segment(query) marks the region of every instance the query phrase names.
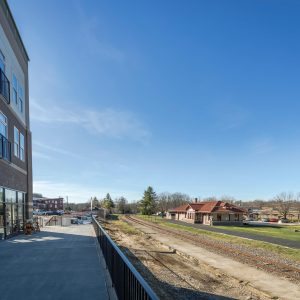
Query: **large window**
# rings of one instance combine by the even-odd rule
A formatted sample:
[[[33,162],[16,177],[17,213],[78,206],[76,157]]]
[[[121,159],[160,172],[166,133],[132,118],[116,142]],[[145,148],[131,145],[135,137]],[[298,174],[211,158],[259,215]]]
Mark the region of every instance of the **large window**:
[[[25,159],[25,151],[24,142],[24,138],[23,134],[20,133],[20,152],[19,150],[20,154],[20,158],[23,162]]]
[[[12,82],[12,89],[13,87],[12,96],[13,102],[16,104],[18,104],[18,95],[17,97],[18,82],[16,77],[13,73]]]
[[[4,203],[3,205],[4,195],[3,188],[0,187],[0,240],[3,239],[4,239]]]
[[[15,156],[19,158],[24,161],[25,159],[25,142],[24,135],[20,132],[18,128],[14,127],[14,152]]]
[[[19,142],[20,138],[20,134],[19,130],[15,127],[14,128],[14,155],[19,158],[20,155],[19,150],[20,143]]]
[[[16,222],[17,218],[16,217],[16,203],[17,199],[16,196],[16,192],[11,190],[5,189],[5,215],[6,225],[5,223],[6,230],[6,234],[8,235],[14,232],[15,232]]]
[[[1,50],[0,51],[0,70],[2,70],[5,74],[5,58]]]
[[[25,215],[24,216],[25,210],[25,208],[24,193],[19,192],[17,193],[18,199],[18,221],[19,229],[22,230],[23,230],[24,225],[24,221]]]
[[[0,134],[1,134],[5,137],[7,138],[7,118],[0,110]]]
[[[19,111],[22,113],[24,109],[24,94],[22,85],[20,83],[17,78],[15,74],[13,74],[12,79],[12,97],[13,101],[17,106]]]
[[[21,86],[19,85],[18,101],[18,108],[20,112],[23,112],[23,90]]]
[[[23,134],[15,127],[14,128],[14,155],[19,158],[23,161],[25,161],[25,139]]]

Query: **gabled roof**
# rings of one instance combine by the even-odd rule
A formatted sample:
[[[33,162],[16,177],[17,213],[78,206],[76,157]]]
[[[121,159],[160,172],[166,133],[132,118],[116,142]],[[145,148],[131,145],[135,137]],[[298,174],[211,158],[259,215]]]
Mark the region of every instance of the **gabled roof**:
[[[238,213],[242,213],[246,212],[242,209],[236,206],[226,202],[220,201],[210,201],[208,202],[204,202],[185,204],[173,209],[170,209],[169,212],[185,212],[190,208],[196,212],[208,213],[217,212],[229,212]]]
[[[169,209],[169,212],[185,212],[189,206],[188,202],[187,204],[182,205],[178,207],[171,209]]]

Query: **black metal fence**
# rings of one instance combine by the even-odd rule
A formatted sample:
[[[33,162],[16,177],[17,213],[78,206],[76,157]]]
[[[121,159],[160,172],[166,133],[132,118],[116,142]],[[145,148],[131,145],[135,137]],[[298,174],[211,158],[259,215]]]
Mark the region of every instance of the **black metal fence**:
[[[0,94],[2,94],[8,104],[10,103],[10,83],[3,71],[0,68]]]
[[[7,160],[7,161],[11,161],[11,144],[1,133],[0,136],[0,158]]]
[[[94,217],[93,218],[93,223],[96,235],[99,243],[108,269],[117,295],[119,300],[149,300],[157,300],[159,299],[154,292],[130,262],[127,258],[113,241]]]

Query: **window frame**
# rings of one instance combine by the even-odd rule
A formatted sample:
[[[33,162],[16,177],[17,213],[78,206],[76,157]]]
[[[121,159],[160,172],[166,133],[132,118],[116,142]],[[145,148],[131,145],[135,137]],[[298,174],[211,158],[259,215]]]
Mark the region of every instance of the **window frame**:
[[[20,160],[25,161],[25,138],[23,134],[19,131],[19,156]]]
[[[5,55],[3,53],[1,49],[0,50],[0,60],[3,64],[3,68],[4,67],[2,71],[5,73],[6,66],[5,61]]]
[[[12,77],[12,85],[11,83],[12,89],[12,99],[14,103],[18,106],[18,80],[15,74],[13,72]]]
[[[14,155],[19,158],[20,158],[20,132],[18,128],[14,126]],[[16,137],[16,132],[17,134],[17,140]]]
[[[5,129],[5,133],[4,137],[7,138],[8,138],[8,119],[5,114],[1,111],[0,110],[0,115],[1,115],[3,116],[5,121],[3,122],[1,118],[0,117],[0,122],[3,126],[4,124]]]
[[[24,96],[23,92],[23,88],[21,84],[20,85],[18,81],[18,96],[17,94],[18,99],[18,103],[17,103],[19,111],[22,113],[23,113],[23,106],[24,100],[23,102],[24,97],[22,96]]]

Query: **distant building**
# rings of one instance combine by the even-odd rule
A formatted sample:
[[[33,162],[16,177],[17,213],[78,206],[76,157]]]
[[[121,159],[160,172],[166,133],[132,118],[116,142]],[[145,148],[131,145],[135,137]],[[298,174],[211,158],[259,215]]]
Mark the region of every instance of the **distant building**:
[[[5,238],[17,233],[22,230],[25,220],[32,217],[32,164],[31,135],[29,117],[29,99],[28,56],[9,6],[6,0],[0,0],[0,239]]]
[[[33,209],[36,210],[50,211],[54,211],[63,210],[64,208],[64,203],[63,205],[64,198],[58,197],[60,198],[48,198],[42,197],[44,198],[33,198]]]
[[[173,209],[170,209],[167,214],[167,218],[174,220],[178,220],[183,221],[190,223],[198,223],[208,225],[232,225],[241,224],[243,220],[244,210],[236,206],[226,202],[220,201],[211,201],[207,202],[198,202],[186,204]]]

